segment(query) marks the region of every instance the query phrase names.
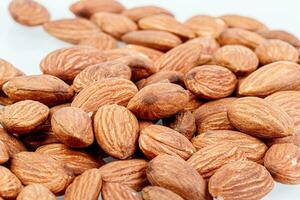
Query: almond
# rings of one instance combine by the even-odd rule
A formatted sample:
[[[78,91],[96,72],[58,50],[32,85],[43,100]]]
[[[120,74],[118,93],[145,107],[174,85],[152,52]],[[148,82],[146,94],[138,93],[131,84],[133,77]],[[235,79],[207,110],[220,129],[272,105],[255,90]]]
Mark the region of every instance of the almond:
[[[22,142],[16,138],[12,135],[11,135],[4,130],[6,129],[0,128],[0,141],[1,141],[6,144],[6,145],[8,148],[8,152],[10,157],[14,156],[13,155],[23,151],[26,151],[26,149]]]
[[[142,197],[135,191],[129,187],[121,184],[119,183],[104,183],[102,189],[101,195],[103,200],[124,200],[122,199],[131,200],[142,200]]]
[[[8,147],[5,143],[0,140],[0,164],[2,164],[8,161],[10,156],[9,155],[9,151]]]
[[[22,189],[23,187],[19,179],[8,169],[2,166],[0,166],[0,196],[4,198],[16,198],[19,193]]]
[[[276,39],[281,40],[287,42],[292,45],[296,47],[300,47],[300,42],[298,38],[294,35],[286,31],[282,30],[264,30],[266,31],[261,31],[258,33],[267,39]]]
[[[129,9],[126,10],[122,12],[122,14],[135,21],[138,21],[143,18],[146,17],[159,14],[163,14],[173,16],[173,14],[169,11],[163,8],[156,6],[148,5],[150,6],[142,6]]]
[[[140,120],[138,121],[139,125],[140,131],[147,127],[151,125],[153,125],[155,124],[151,121],[144,120]]]
[[[41,184],[32,184],[23,188],[21,192],[19,194],[17,198],[17,200],[54,200],[58,199],[56,197],[48,188]]]
[[[26,135],[22,140],[26,145],[27,147],[32,149],[34,150],[41,146],[49,144],[58,143],[59,143],[59,141],[55,135],[52,131],[36,131]]]
[[[163,54],[163,52],[150,48],[142,46],[129,44],[123,47],[125,49],[132,50],[145,55],[149,58],[154,62],[160,58]]]
[[[0,105],[5,106],[13,104],[14,102],[4,94],[1,94],[1,90],[0,92]]]
[[[106,50],[113,49],[117,48],[117,42],[114,38],[109,35],[105,33],[100,32],[87,38],[83,38],[79,43],[79,45],[89,46],[94,47],[100,50]]]
[[[2,59],[0,59],[0,88],[2,88],[2,87],[6,82],[15,77],[24,75],[23,72],[22,72],[16,68],[10,63]]]
[[[145,187],[142,191],[142,195],[144,200],[171,200],[169,199],[176,200],[184,200],[184,199],[175,193],[169,190],[162,187],[154,186],[147,186],[149,187]]]
[[[223,21],[224,20],[227,25],[232,28],[238,28],[245,29],[251,31],[253,31],[266,30],[267,28],[263,23],[253,18],[239,15],[224,15],[220,17]]]
[[[190,111],[193,112],[204,103],[199,99],[192,93],[188,90],[187,90],[189,98],[188,102],[185,106],[184,110],[186,111]]]
[[[209,191],[212,196],[219,199],[230,200],[240,200],[241,198],[246,200],[255,199],[262,199],[266,195],[272,190],[274,186],[274,182],[270,174],[266,169],[266,168],[254,162],[250,161],[237,161],[225,165],[216,171],[216,173],[210,178],[209,183]]]
[[[145,58],[148,58],[148,56],[142,53],[138,52],[134,50],[131,50],[123,48],[115,48],[117,49],[105,50],[104,53],[108,61],[111,61],[122,57],[133,56],[141,56]]]

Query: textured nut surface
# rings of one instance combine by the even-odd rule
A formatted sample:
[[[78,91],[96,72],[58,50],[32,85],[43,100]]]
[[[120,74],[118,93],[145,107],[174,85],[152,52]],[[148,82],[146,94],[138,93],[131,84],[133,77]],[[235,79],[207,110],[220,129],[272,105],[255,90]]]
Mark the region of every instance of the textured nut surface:
[[[18,178],[8,169],[2,166],[0,166],[0,193],[1,197],[6,198],[16,198],[18,194],[22,189],[23,188],[22,184]]]
[[[9,150],[7,144],[6,144],[0,140],[0,164],[2,164],[8,161],[10,156],[9,155]]]
[[[123,48],[130,50],[132,50],[145,55],[149,58],[154,62],[158,59],[163,55],[163,52],[150,48],[138,45],[128,44],[129,45],[125,45]]]
[[[6,130],[2,128],[0,128],[0,141],[1,141],[6,144],[6,145],[8,148],[9,156],[12,157],[13,155],[18,153],[22,151],[26,151],[26,149],[22,142],[16,138],[12,135],[6,132]]]
[[[173,14],[169,11],[161,7],[149,5],[150,6],[142,6],[129,9],[126,10],[122,12],[122,14],[135,21],[138,21],[143,18],[146,17],[153,15],[162,14],[173,16]]]
[[[145,187],[142,191],[142,195],[144,200],[171,200],[169,199],[176,200],[182,200],[184,199],[175,193],[169,190],[162,187],[154,186],[147,186],[149,187]]]
[[[22,140],[26,146],[30,149],[34,150],[41,146],[49,144],[58,143],[60,142],[52,131],[45,131],[41,130],[43,131],[37,131],[27,134],[24,138],[23,136]]]
[[[223,21],[224,20],[227,26],[233,28],[238,28],[245,29],[250,31],[254,31],[254,32],[262,30],[266,30],[267,28],[264,24],[256,19],[249,17],[238,15],[224,15],[220,17]]]
[[[263,30],[265,31],[261,31],[258,33],[267,39],[276,39],[281,40],[287,42],[292,45],[296,47],[300,47],[300,42],[298,38],[294,35],[286,31],[282,30]]]
[[[48,188],[41,184],[30,184],[22,189],[17,198],[17,200],[54,200],[58,199],[56,197]]]
[[[117,48],[117,42],[114,38],[109,35],[105,33],[100,32],[87,38],[83,38],[79,43],[79,45],[89,46],[94,47],[100,50],[106,50],[113,49]]]
[[[111,183],[107,182],[109,183],[104,183],[101,191],[101,195],[103,200],[112,200],[112,199],[116,200],[120,200],[124,199],[129,200],[142,200],[142,199],[141,195],[129,187],[121,184],[119,183]]]
[[[24,75],[23,72],[22,72],[16,68],[10,63],[5,60],[1,59],[0,60],[0,86],[2,89],[3,84],[11,79],[15,77]]]

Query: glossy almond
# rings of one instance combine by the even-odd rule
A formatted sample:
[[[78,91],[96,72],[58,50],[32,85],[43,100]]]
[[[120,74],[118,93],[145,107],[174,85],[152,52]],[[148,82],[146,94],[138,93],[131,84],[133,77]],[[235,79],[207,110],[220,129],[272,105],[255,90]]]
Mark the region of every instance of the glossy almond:
[[[184,108],[185,105],[188,101],[188,95],[186,91],[182,87],[175,84],[167,83],[159,83],[155,84],[152,84],[143,88],[130,100],[127,107],[139,118],[152,120],[156,119],[165,118],[177,113]]]
[[[41,184],[32,184],[23,188],[21,192],[19,194],[16,200],[54,200],[58,199],[56,197],[48,188]]]
[[[1,59],[0,60],[0,88],[1,86],[1,89],[5,82],[6,82],[15,77],[24,75],[23,72],[22,72],[16,68],[10,63],[5,60]]]
[[[13,155],[18,153],[22,151],[26,151],[26,149],[23,143],[12,135],[6,132],[5,129],[1,128],[0,129],[0,141],[1,141],[6,144],[6,145],[8,148],[8,152],[10,157],[14,156]]]
[[[143,18],[146,17],[159,14],[163,14],[173,16],[173,14],[169,11],[161,7],[150,5],[148,6],[142,6],[129,9],[126,10],[122,12],[122,14],[135,21],[138,21]]]
[[[267,39],[276,39],[281,40],[287,42],[292,45],[296,47],[300,47],[300,40],[294,35],[293,34],[283,30],[263,30],[265,31],[261,31],[258,33]]]
[[[22,189],[23,188],[22,184],[18,178],[8,169],[2,166],[0,166],[0,193],[1,197],[6,198],[16,198],[19,193]]]
[[[150,48],[138,45],[129,44],[123,47],[123,48],[127,49],[132,50],[145,55],[149,58],[154,62],[158,59],[163,55],[163,52]]]
[[[119,183],[111,183],[107,182],[109,183],[104,183],[102,188],[101,195],[103,200],[126,200],[142,200],[142,199],[141,195],[129,187],[121,184]]]
[[[100,32],[96,34],[86,38],[83,38],[79,43],[79,45],[88,46],[94,47],[100,50],[106,50],[113,49],[117,48],[117,42],[114,38],[109,35],[105,33]]]
[[[270,174],[266,169],[266,168],[254,162],[250,161],[236,161],[223,166],[210,178],[209,183],[209,191],[212,196],[219,199],[230,200],[237,200],[244,199],[242,200],[262,199],[266,195],[272,190],[274,186],[274,182]]]
[[[176,200],[184,200],[184,199],[175,193],[169,190],[162,187],[154,186],[147,186],[149,187],[145,187],[142,191],[142,195],[144,200],[171,200],[169,199]]]
[[[2,164],[8,161],[10,156],[9,155],[9,150],[7,144],[3,142],[0,140],[0,164]]]
[[[227,25],[228,26],[232,28],[238,28],[245,29],[251,31],[253,31],[266,30],[267,28],[264,24],[256,19],[249,17],[238,15],[224,15],[220,17],[223,21],[224,20]]]

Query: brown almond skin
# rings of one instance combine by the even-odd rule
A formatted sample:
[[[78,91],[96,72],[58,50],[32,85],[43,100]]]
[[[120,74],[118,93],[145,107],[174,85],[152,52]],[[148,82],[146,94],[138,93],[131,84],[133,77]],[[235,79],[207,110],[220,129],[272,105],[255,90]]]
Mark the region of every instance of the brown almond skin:
[[[71,87],[58,78],[50,75],[33,75],[29,76],[24,76],[16,77],[10,80],[4,84],[2,88],[4,92],[8,97],[14,101],[31,100],[38,101],[46,105],[51,106],[60,104],[69,101],[73,97],[74,93]]]
[[[92,123],[90,116],[79,108],[73,107],[66,107],[58,110],[54,113],[51,119],[51,126],[54,133],[57,138],[63,143],[70,147],[80,148],[90,146],[94,141],[94,137]]]
[[[171,155],[178,156],[185,160],[189,158],[196,151],[191,142],[184,136],[178,132],[170,128],[159,125],[151,125],[141,130],[141,134],[139,140],[139,146],[142,151],[147,158],[152,159],[159,155],[163,154],[167,154]]]
[[[23,151],[27,151],[23,143],[15,137],[12,135],[6,132],[6,130],[2,128],[0,128],[0,141],[4,142],[8,148],[8,152],[10,157],[14,156],[13,155]]]
[[[150,48],[138,45],[128,44],[129,45],[125,45],[123,48],[127,49],[132,50],[145,55],[149,58],[154,62],[161,57],[164,53],[160,51]]]
[[[2,164],[8,161],[10,157],[9,154],[9,150],[7,144],[3,142],[0,140],[0,164]]]
[[[114,49],[103,51],[108,61],[116,60],[116,59],[127,56],[141,56],[145,58],[148,58],[145,54],[138,52],[134,50],[130,50],[125,48],[117,48],[115,49]]]
[[[10,63],[5,60],[1,59],[0,60],[0,85],[1,89],[2,87],[6,82],[15,77],[24,75],[24,73],[20,71],[20,70],[16,68]]]
[[[271,191],[274,186],[274,182],[269,172],[263,166],[251,161],[236,161],[225,165],[216,171],[216,173],[210,178],[209,183],[209,191],[212,196],[218,198],[226,200],[236,200],[240,199],[247,200],[261,199],[262,198]],[[230,177],[230,179],[227,178]]]
[[[16,198],[19,193],[22,189],[23,188],[22,184],[18,178],[8,169],[2,166],[0,166],[0,193],[1,197],[6,198]]]
[[[5,106],[13,104],[14,102],[4,94],[0,94],[0,105]]]
[[[116,40],[112,37],[109,35],[105,33],[100,32],[87,38],[83,38],[79,43],[79,45],[88,46],[96,48],[99,50],[106,50],[113,49],[117,48],[117,40]]]
[[[270,147],[265,156],[264,161],[264,165],[268,170],[276,181],[286,184],[299,184],[300,182],[300,174],[299,176],[300,168],[300,164],[299,160],[300,156],[300,152],[299,147],[293,144],[274,144],[274,145]]]
[[[32,150],[34,150],[41,146],[49,144],[58,143],[60,142],[52,131],[46,131],[42,130],[40,131],[36,131],[25,135],[25,137],[22,137],[22,140],[27,147]]]
[[[227,112],[229,120],[234,127],[242,132],[249,134],[256,137],[268,138],[272,138],[288,136],[293,135],[295,130],[293,121],[291,117],[283,110],[278,106],[266,100],[256,97],[243,97],[245,98],[240,98],[231,103],[229,107]]]
[[[97,200],[100,192],[101,191],[102,183],[101,174],[99,170],[100,169],[89,169],[79,176],[77,176],[74,180],[68,187],[65,193],[64,198],[66,200],[73,200],[77,199],[84,200]]]
[[[159,14],[163,14],[173,16],[173,14],[169,11],[161,7],[150,5],[148,6],[142,6],[129,9],[123,11],[122,14],[135,21],[138,21],[143,18],[146,17]]]
[[[201,100],[188,90],[187,90],[189,98],[188,102],[185,107],[184,109],[185,111],[189,111],[193,112],[203,104],[204,102]]]
[[[267,30],[267,27],[261,22],[256,19],[249,17],[238,15],[224,15],[220,17],[226,23],[228,27],[233,28],[239,28],[244,29],[255,32],[258,31],[263,30]]]
[[[169,117],[177,113],[184,108],[185,105],[188,101],[188,95],[186,91],[182,87],[175,84],[169,83],[158,83],[156,84],[152,84],[145,87],[138,92],[129,102],[127,108],[133,112],[138,118],[152,120]]]
[[[184,200],[184,199],[175,193],[169,190],[162,187],[154,186],[146,186],[142,191],[142,195],[144,200],[171,200],[169,199],[176,200]]]
[[[128,158],[133,155],[136,149],[139,132],[139,126],[138,121],[134,115],[125,107],[114,104],[110,105],[105,105],[99,108],[95,115],[94,120],[94,125],[95,135],[97,142],[102,149],[108,154],[113,157],[120,159],[124,159]]]
[[[103,200],[126,200],[142,200],[142,199],[141,195],[129,187],[121,184],[119,183],[111,183],[107,182],[109,183],[104,183],[101,191],[101,195]]]
[[[300,42],[298,38],[294,35],[293,34],[283,30],[266,30],[262,31],[259,31],[260,36],[261,35],[267,39],[276,39],[281,40],[287,42],[292,45],[296,47],[300,47]]]
[[[148,185],[148,183],[146,175],[146,170],[148,163],[146,160],[138,159],[132,159],[128,160],[123,160],[115,161],[108,163],[100,168],[99,170],[100,170],[102,176],[102,180],[106,182],[117,183],[127,186],[137,191],[140,191],[144,186]]]
[[[211,199],[207,194],[207,185],[203,178],[199,175],[197,171],[190,166],[187,162],[176,156],[166,155],[160,155],[155,158],[149,162],[148,167],[146,173],[147,173],[147,177],[150,183],[154,186],[159,186],[168,189],[186,199],[193,200],[206,200]]]
[[[48,188],[41,184],[32,184],[23,188],[21,192],[19,194],[16,200],[54,200],[58,199],[56,197]]]

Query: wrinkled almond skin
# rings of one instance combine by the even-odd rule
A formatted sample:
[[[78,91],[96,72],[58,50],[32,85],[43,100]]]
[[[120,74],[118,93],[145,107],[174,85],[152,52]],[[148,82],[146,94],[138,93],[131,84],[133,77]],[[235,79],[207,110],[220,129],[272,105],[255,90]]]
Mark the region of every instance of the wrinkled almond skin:
[[[128,186],[137,191],[140,191],[143,187],[147,185],[148,183],[146,175],[146,170],[148,163],[146,160],[138,159],[131,159],[129,160],[124,160],[114,161],[107,164],[103,166],[99,169],[101,173],[103,181],[108,182],[115,183],[119,183],[123,185]]]
[[[194,167],[203,178],[210,178],[219,168],[228,163],[237,161],[246,160],[246,158],[245,154],[239,147],[227,142],[216,144],[215,144],[207,146],[201,149],[191,156],[187,161],[187,163]]]
[[[145,187],[142,191],[142,195],[144,200],[171,200],[169,199],[176,200],[184,200],[184,199],[175,193],[169,190],[162,187],[154,186],[147,186],[149,187]]]
[[[15,154],[11,160],[11,164],[10,168],[13,173],[19,178],[24,185],[30,185],[28,184],[38,183],[42,184],[52,191],[53,193],[57,194],[65,190],[70,183],[72,176],[69,171],[66,170],[62,164],[62,163],[45,154],[34,152],[19,152],[21,153]]]
[[[54,133],[57,138],[63,143],[70,147],[86,147],[90,145],[94,142],[94,136],[93,132],[92,121],[88,114],[83,111],[79,108],[73,107],[66,107],[60,109],[54,113],[51,119],[51,126]]]
[[[142,199],[141,195],[129,187],[121,184],[119,183],[111,183],[107,182],[109,183],[104,183],[101,191],[101,195],[103,200],[126,200],[142,200]]]
[[[129,9],[126,10],[121,13],[134,21],[138,21],[143,18],[146,17],[159,14],[163,14],[173,16],[173,14],[169,11],[163,8],[156,6],[148,5],[150,6],[142,6]]]
[[[120,159],[125,159],[130,157],[135,152],[139,133],[139,126],[138,121],[134,115],[125,107],[114,104],[110,105],[105,105],[99,108],[95,115],[94,120],[94,125],[95,135],[97,142],[102,149],[108,154],[113,157]]]
[[[196,149],[199,150],[208,146],[212,145],[216,145],[223,142],[231,143],[232,144],[239,147],[239,149],[243,151],[248,159],[256,162],[261,163],[264,156],[268,148],[267,147],[263,142],[256,138],[246,134],[240,132],[227,130],[212,130],[203,133],[197,136],[192,139],[192,142]]]
[[[150,48],[138,45],[128,44],[129,45],[125,45],[123,48],[130,50],[132,50],[145,55],[149,58],[154,62],[160,58],[163,54],[163,52]]]
[[[2,88],[4,92],[8,97],[14,101],[33,100],[38,101],[47,105],[51,106],[63,103],[69,100],[73,97],[74,93],[71,87],[58,78],[50,75],[33,75],[29,76],[24,76],[16,77],[10,80],[4,84]]]
[[[32,150],[34,150],[41,146],[49,144],[58,143],[60,142],[52,131],[45,131],[41,130],[43,131],[37,131],[24,135],[26,136],[22,138],[22,140],[26,146]]]
[[[19,193],[22,189],[23,188],[22,184],[18,178],[8,169],[2,166],[0,166],[0,193],[1,197],[6,198],[16,198]]]
[[[5,60],[1,59],[0,60],[0,88],[2,88],[2,87],[6,82],[15,77],[24,75],[24,73],[20,71],[20,70],[16,68],[10,63]]]
[[[68,187],[65,193],[64,198],[66,200],[73,200],[77,199],[84,200],[97,200],[101,189],[102,185],[101,173],[100,173],[99,169],[89,169],[79,176],[77,176],[74,180]]]
[[[7,144],[6,144],[0,140],[0,164],[2,164],[8,161],[10,157],[9,154],[9,150]]]
[[[1,141],[6,144],[6,145],[8,148],[9,156],[12,157],[13,155],[23,151],[27,151],[23,143],[12,135],[6,132],[5,129],[1,128],[0,129],[0,141]]]
[[[160,155],[155,158],[149,162],[148,167],[146,171],[149,182],[154,186],[159,186],[168,189],[186,199],[193,200],[206,200],[211,199],[207,194],[207,185],[203,178],[199,175],[197,171],[190,166],[187,162],[176,156],[166,155]]]
[[[248,17],[239,15],[224,15],[220,17],[226,23],[228,27],[233,28],[239,28],[244,29],[255,32],[258,31],[263,30],[267,30],[267,27],[261,22],[253,18]]]
[[[15,21],[23,25],[30,26],[35,26],[40,25],[49,21],[50,17],[50,15],[47,9],[43,6],[37,2],[33,0],[12,0],[9,5],[9,10],[10,14]]]
[[[209,191],[212,196],[219,199],[230,200],[241,200],[239,199],[248,200],[252,200],[261,199],[267,194],[271,191],[274,186],[274,182],[270,174],[266,169],[266,168],[254,162],[250,161],[237,161],[225,165],[216,171],[216,173],[210,178],[209,183]]]
[[[102,52],[95,48],[91,47],[75,46],[76,47],[71,47],[59,49],[54,51],[49,54],[41,61],[40,65],[41,71],[45,74],[53,75],[67,82],[72,82],[76,75],[86,68],[92,65],[98,64],[105,61],[106,59]]]
[[[267,39],[276,39],[281,40],[287,42],[292,45],[296,47],[300,47],[300,42],[298,38],[294,35],[286,31],[282,30],[263,30],[265,31],[261,31],[258,33]]]
[[[145,87],[140,90],[129,102],[127,108],[133,112],[137,117],[144,119],[152,120],[169,117],[183,109],[185,105],[188,101],[188,95],[186,91],[182,87],[175,84],[169,83],[155,83],[157,84],[152,84]]]
[[[171,155],[178,156],[185,160],[192,156],[196,150],[193,146],[191,142],[184,136],[178,132],[170,128],[159,125],[151,125],[141,130],[141,134],[139,140],[139,146],[142,151],[147,158],[152,159],[159,155],[163,154],[167,154]]]
[[[83,38],[79,43],[79,45],[94,47],[100,50],[106,50],[113,49],[117,48],[117,42],[114,38],[109,35],[105,33],[100,32],[87,38]]]
[[[201,65],[203,66],[196,67],[189,71],[185,76],[184,81],[187,88],[194,94],[199,97],[207,99],[217,99],[226,97],[232,94],[236,87],[238,81],[235,75],[228,69],[221,66],[215,65]]]
[[[58,199],[56,197],[48,188],[41,184],[32,184],[23,188],[21,192],[19,194],[16,200],[54,200]]]
[[[86,112],[94,112],[98,110],[102,105],[109,104],[117,104],[126,106],[131,98],[135,95],[138,91],[137,87],[130,81],[125,79],[115,78],[109,78],[94,83],[93,85],[88,86],[81,91],[74,99],[71,106],[80,108]]]
[[[43,123],[47,120],[49,112],[49,108],[43,104],[39,102],[30,100],[24,100],[5,107],[4,108],[0,121],[1,125],[8,131],[12,133],[21,134],[25,134],[30,132]]]

